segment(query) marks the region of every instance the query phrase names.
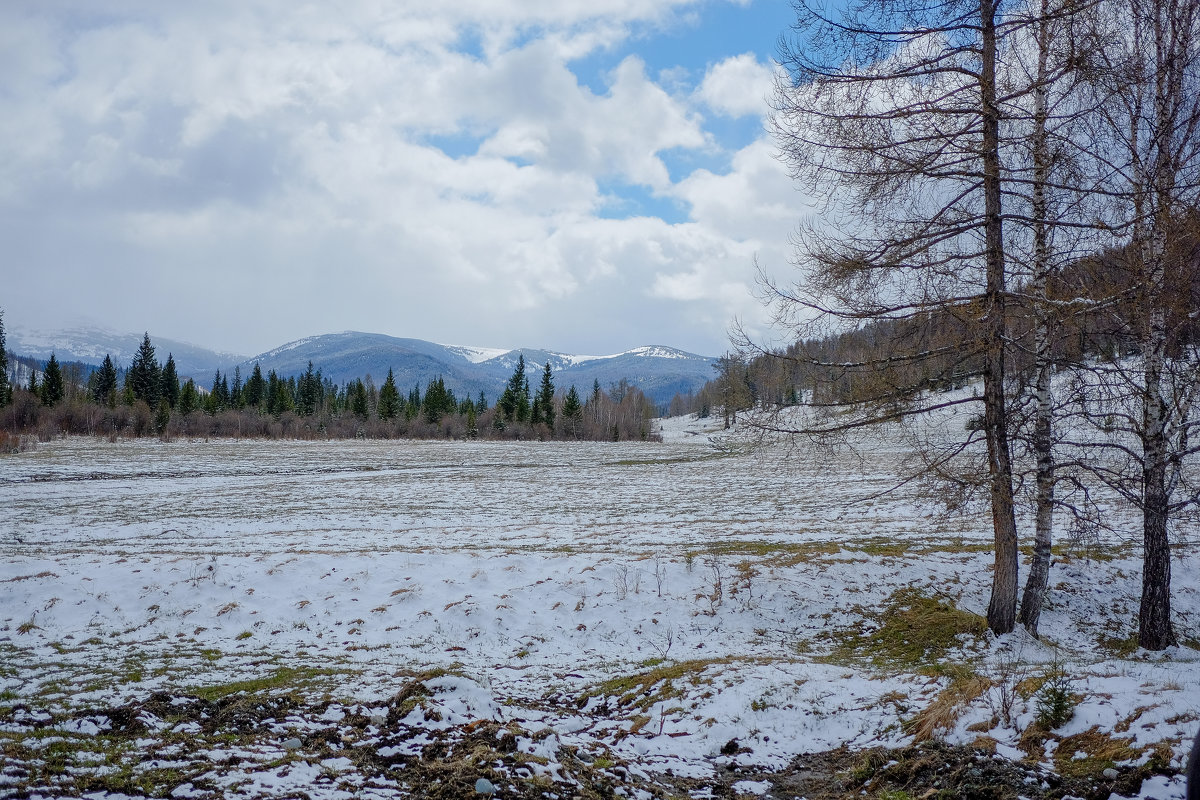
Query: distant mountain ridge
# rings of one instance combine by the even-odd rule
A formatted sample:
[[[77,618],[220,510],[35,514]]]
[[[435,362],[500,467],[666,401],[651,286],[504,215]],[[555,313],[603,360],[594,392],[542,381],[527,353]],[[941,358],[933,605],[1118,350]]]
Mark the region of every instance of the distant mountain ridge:
[[[216,351],[150,334],[160,361],[172,353],[181,377],[193,377],[202,388],[208,387],[216,370],[232,374],[236,366],[245,380],[257,362],[265,374],[272,369],[282,378],[303,373],[310,362],[336,384],[370,375],[377,386],[382,384],[390,367],[403,394],[418,385],[423,393],[429,381],[438,377],[460,398],[484,392],[490,404],[495,402],[523,354],[531,386],[535,387],[544,365],[549,362],[556,387],[565,390],[572,385],[585,397],[596,381],[606,390],[623,379],[644,392],[655,404],[666,405],[676,393],[694,392],[712,377],[715,359],[660,345],[643,346],[611,355],[576,355],[531,348],[509,350],[437,343],[382,334],[349,331],[301,338],[252,357]],[[75,361],[99,365],[107,352],[121,369],[128,366],[141,343],[142,335],[81,326],[55,332],[8,330],[9,350],[44,360],[54,351],[60,361]]]
[[[530,348],[507,350],[439,344],[423,340],[352,331],[311,337],[291,342],[238,363],[244,377],[257,362],[263,371],[273,370],[282,376],[303,374],[309,362],[337,384],[368,375],[380,386],[390,368],[403,394],[416,385],[423,391],[429,380],[440,377],[458,397],[476,396],[481,390],[493,404],[518,363],[520,356],[524,356],[531,386],[535,386],[546,363],[550,364],[555,385],[564,390],[573,385],[585,396],[597,380],[604,389],[624,379],[644,392],[655,404],[667,404],[675,394],[695,391],[711,378],[715,359],[664,346],[645,346],[612,355],[575,355]]]
[[[7,348],[18,354],[46,361],[53,352],[59,362],[74,361],[99,366],[107,353],[119,369],[128,367],[142,342],[144,333],[120,332],[105,328],[82,325],[56,331],[45,331],[6,327]],[[206,372],[210,380],[213,373],[224,364],[233,364],[245,358],[244,354],[224,353],[181,341],[151,335],[159,361],[165,362],[169,353],[173,355],[179,375],[198,376]]]

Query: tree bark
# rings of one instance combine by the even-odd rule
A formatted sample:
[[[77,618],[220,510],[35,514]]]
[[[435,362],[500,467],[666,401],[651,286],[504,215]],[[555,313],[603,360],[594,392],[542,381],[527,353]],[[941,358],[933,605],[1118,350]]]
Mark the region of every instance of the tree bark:
[[[999,128],[1000,112],[996,97],[996,0],[980,0],[981,50],[980,90],[982,115],[982,147],[986,261],[985,321],[987,341],[985,353],[984,390],[984,412],[989,462],[990,495],[994,538],[994,565],[992,591],[987,614],[989,629],[998,634],[1011,632],[1015,626],[1018,583],[1018,555],[1004,385],[1005,370],[1006,288],[1002,224],[1001,167],[999,152]]]
[[[1143,260],[1147,326],[1143,344],[1144,372],[1143,416],[1142,425],[1143,472],[1142,500],[1144,545],[1142,593],[1139,614],[1139,645],[1149,650],[1161,650],[1176,644],[1170,618],[1170,548],[1168,536],[1169,496],[1167,485],[1169,441],[1166,422],[1168,411],[1163,392],[1163,372],[1166,354],[1166,324],[1163,295],[1164,269],[1162,254],[1165,248],[1163,226],[1159,225],[1144,239]]]

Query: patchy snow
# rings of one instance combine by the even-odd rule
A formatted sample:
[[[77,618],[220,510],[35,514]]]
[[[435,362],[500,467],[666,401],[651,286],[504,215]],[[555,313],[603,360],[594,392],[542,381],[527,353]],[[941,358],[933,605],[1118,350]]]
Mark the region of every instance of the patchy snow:
[[[447,350],[463,357],[473,364],[477,364],[506,355],[512,349],[487,348],[457,345],[442,344]]]
[[[582,764],[625,770],[631,782],[666,775],[707,780],[733,769],[781,770],[803,753],[909,743],[908,723],[949,685],[939,672],[836,658],[836,635],[880,624],[873,615],[900,587],[912,587],[983,615],[990,589],[987,515],[940,516],[914,486],[886,495],[906,451],[902,442],[875,434],[868,459],[850,453],[746,451],[732,445],[719,418],[662,420],[663,443],[139,441],[57,440],[0,461],[6,524],[0,538],[0,742],[48,724],[79,746],[103,732],[110,718],[95,711],[123,703],[138,705],[145,744],[159,764],[194,763],[201,741],[205,755],[175,796],[242,795],[336,797],[388,795],[356,771],[364,752],[388,765],[441,746],[454,730],[509,736],[531,777],[565,781]],[[1157,749],[1180,768],[1200,717],[1200,563],[1193,543],[1181,542],[1174,568],[1176,625],[1183,645],[1158,655],[1121,647],[1135,627],[1140,568],[1135,514],[1113,502],[1109,516],[1126,534],[1103,542],[1103,559],[1066,547],[1054,565],[1041,642],[1024,635],[965,637],[942,660],[971,670],[988,684],[941,733],[951,744],[989,737],[1000,754],[1024,759],[1021,735],[1037,714],[1036,697],[1013,697],[1014,686],[1062,663],[1080,700],[1073,719],[1048,737],[1044,760],[1094,733],[1124,740],[1131,755],[1115,768],[1133,770]],[[201,693],[285,669],[312,674],[311,706],[264,712],[255,738],[210,739]],[[1183,797],[1179,779],[1151,778],[1141,796]],[[763,794],[762,777],[729,778],[737,793]],[[19,775],[3,773],[0,787],[16,785]]]
[[[265,360],[274,358],[284,353],[307,345],[322,337],[318,336],[306,337],[286,343],[278,347],[254,357],[255,360]],[[350,331],[344,331],[343,335],[350,334]]]

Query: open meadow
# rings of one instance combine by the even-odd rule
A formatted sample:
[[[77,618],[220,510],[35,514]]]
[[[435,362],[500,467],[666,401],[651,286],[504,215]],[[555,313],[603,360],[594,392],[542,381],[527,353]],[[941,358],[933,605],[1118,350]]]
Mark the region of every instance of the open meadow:
[[[495,792],[497,797],[906,797],[992,786],[996,797],[1183,797],[1180,770],[1200,721],[1200,546],[1193,531],[1179,532],[1173,571],[1175,620],[1183,645],[1154,655],[1134,647],[1141,561],[1136,517],[1114,502],[1109,518],[1129,535],[1059,544],[1040,642],[1021,632],[993,638],[982,619],[990,585],[990,524],[985,514],[945,515],[913,486],[871,497],[893,485],[902,449],[881,435],[860,455],[721,447],[698,420],[667,420],[663,443],[564,443],[56,440],[0,460],[0,750],[0,796],[462,797]]]

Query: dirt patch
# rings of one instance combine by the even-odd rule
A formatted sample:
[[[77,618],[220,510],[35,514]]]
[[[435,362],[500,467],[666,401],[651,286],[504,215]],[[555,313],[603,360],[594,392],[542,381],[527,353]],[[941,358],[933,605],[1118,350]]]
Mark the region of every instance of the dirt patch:
[[[263,797],[329,797],[372,791],[436,800],[479,796],[475,786],[485,780],[499,797],[522,800],[552,796],[597,800],[633,796],[657,800],[682,797],[746,798],[736,790],[742,780],[766,783],[766,798],[822,800],[850,797],[883,799],[950,798],[1057,800],[1067,796],[1101,800],[1114,792],[1133,795],[1151,774],[1174,774],[1164,758],[1152,759],[1140,768],[1118,767],[1115,779],[1002,758],[986,747],[953,747],[933,741],[902,749],[836,750],[799,756],[783,770],[769,770],[743,763],[749,752],[733,739],[711,761],[711,774],[687,779],[622,758],[601,740],[565,743],[552,728],[528,729],[518,722],[484,718],[447,724],[458,701],[438,684],[434,671],[413,676],[393,697],[377,706],[309,700],[291,692],[242,693],[211,699],[194,695],[158,693],[126,705],[59,715],[22,707],[11,714],[11,730],[0,734],[3,778],[14,798],[49,790],[66,797],[101,791],[133,796],[168,796],[182,789],[191,797],[221,799],[240,786],[259,786]]]
[[[1174,775],[1177,771],[1155,762],[1135,768],[1120,768],[1115,779],[1063,776],[1041,765],[1009,760],[980,747],[952,746],[937,742],[928,742],[899,750],[876,749],[864,751],[837,750],[799,757],[783,772],[751,779],[769,780],[772,786],[767,798],[805,797],[809,800],[828,800],[853,796],[873,798],[931,798],[944,799],[969,797],[981,800],[1014,800],[1020,796],[1034,800],[1059,800],[1067,796],[1097,800],[1105,800],[1113,793],[1136,794],[1144,780],[1155,774]]]

